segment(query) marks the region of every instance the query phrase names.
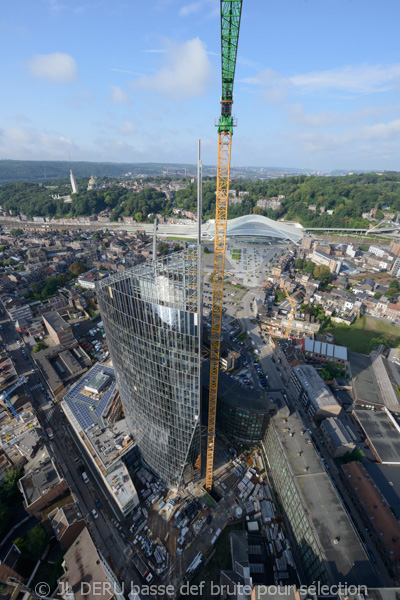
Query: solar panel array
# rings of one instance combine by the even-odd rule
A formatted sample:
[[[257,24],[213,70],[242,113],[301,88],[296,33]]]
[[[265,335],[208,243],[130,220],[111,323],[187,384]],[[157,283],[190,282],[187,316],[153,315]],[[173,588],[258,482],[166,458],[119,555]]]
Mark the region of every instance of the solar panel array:
[[[98,424],[97,421],[104,413],[113,399],[116,388],[115,374],[113,368],[98,364],[92,367],[92,369],[71,388],[64,397],[64,400],[72,412],[81,427],[85,431],[94,425]],[[112,382],[104,393],[100,394],[100,401],[83,393],[85,387],[94,376],[99,373],[104,373],[108,375],[112,378]],[[97,404],[93,410],[92,406]]]

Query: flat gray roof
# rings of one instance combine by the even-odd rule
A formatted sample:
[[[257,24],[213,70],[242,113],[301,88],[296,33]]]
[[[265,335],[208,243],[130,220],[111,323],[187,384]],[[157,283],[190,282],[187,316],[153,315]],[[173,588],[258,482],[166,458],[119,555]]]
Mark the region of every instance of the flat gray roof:
[[[30,464],[31,470],[19,480],[27,505],[30,505],[36,501],[51,488],[58,484],[61,480],[58,472],[53,461],[45,447],[43,447],[40,452]]]
[[[43,314],[43,317],[56,332],[62,331],[66,329],[70,328],[70,325],[66,323],[62,317],[60,316],[58,312],[54,311],[50,311]]]
[[[308,434],[300,435],[305,429],[297,414],[292,414],[285,423],[280,417],[274,417],[273,422],[283,446],[284,451],[289,462],[294,479],[299,491],[314,533],[319,542],[319,547],[325,559],[333,583],[359,584],[361,582],[368,586],[375,586],[380,585],[372,571],[368,558],[351,524],[327,473],[321,463],[312,444],[307,444]],[[293,437],[283,431],[289,427]],[[339,538],[339,543],[334,544],[335,538]]]
[[[371,443],[374,447],[382,462],[383,463],[400,463],[400,435],[387,413],[383,411],[357,408],[355,414]]]

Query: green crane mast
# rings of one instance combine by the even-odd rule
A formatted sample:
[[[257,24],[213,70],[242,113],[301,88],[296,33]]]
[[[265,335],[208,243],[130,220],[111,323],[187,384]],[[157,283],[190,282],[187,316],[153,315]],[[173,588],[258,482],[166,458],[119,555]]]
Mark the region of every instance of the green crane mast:
[[[232,116],[233,90],[240,25],[242,5],[242,0],[221,0],[221,46],[222,68],[222,85],[221,108],[221,114],[218,126],[218,132],[225,131],[233,132],[234,120]]]

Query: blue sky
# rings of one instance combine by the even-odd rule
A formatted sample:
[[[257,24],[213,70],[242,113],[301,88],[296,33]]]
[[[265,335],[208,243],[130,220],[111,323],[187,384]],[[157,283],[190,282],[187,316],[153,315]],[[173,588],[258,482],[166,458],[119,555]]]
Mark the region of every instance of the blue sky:
[[[213,123],[220,110],[220,39],[219,0],[3,0],[0,18],[1,59],[0,132],[0,158],[22,159],[111,161],[116,162],[196,162],[196,139],[202,138],[203,163],[216,164],[217,134]],[[326,170],[331,169],[400,170],[400,56],[398,40],[400,0],[244,0],[234,94],[234,111],[239,123],[233,139],[232,165],[294,167]]]

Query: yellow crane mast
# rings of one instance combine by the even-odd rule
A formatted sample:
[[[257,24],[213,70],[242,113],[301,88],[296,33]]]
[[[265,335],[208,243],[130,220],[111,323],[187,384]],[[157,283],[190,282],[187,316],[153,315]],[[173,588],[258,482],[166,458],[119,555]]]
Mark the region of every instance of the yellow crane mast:
[[[211,491],[213,482],[213,466],[215,438],[218,384],[222,312],[227,219],[229,188],[232,133],[235,123],[232,116],[233,88],[241,14],[242,0],[221,0],[221,39],[222,83],[221,114],[218,124],[218,154],[214,254],[214,264],[210,361],[210,374],[208,416],[207,449],[206,466],[206,488]]]

